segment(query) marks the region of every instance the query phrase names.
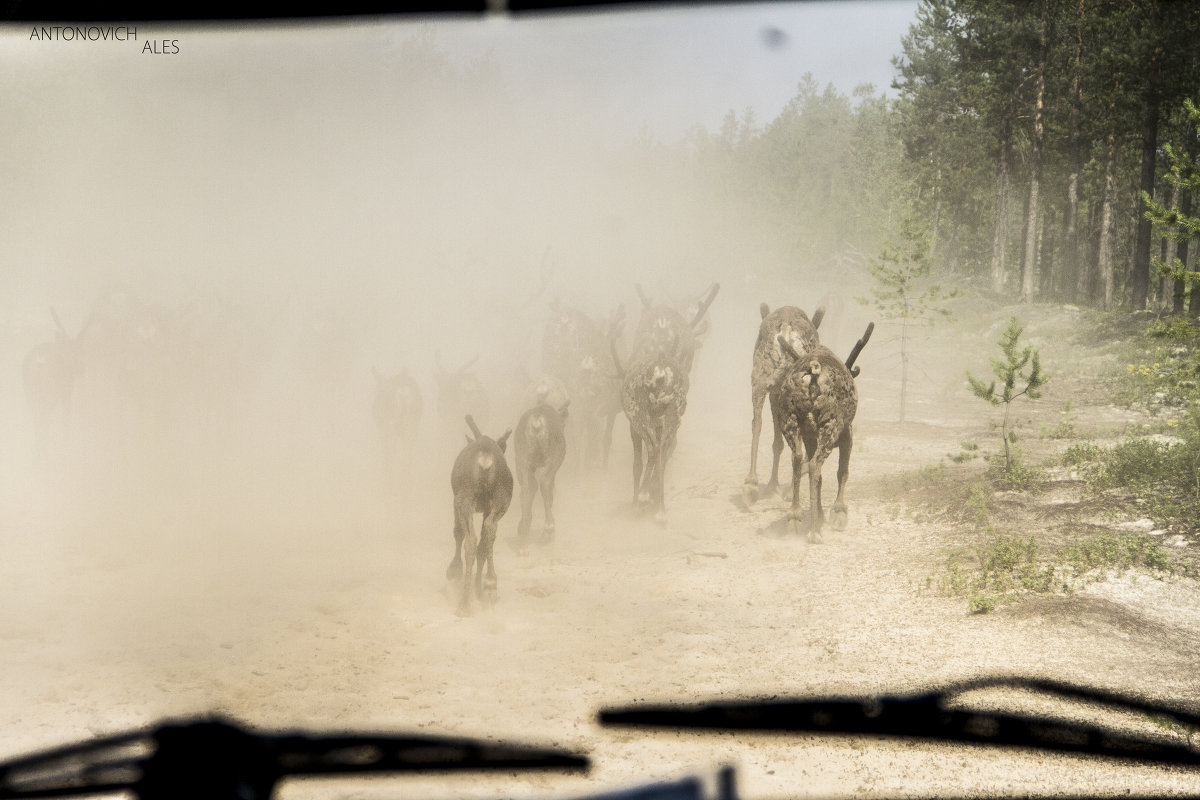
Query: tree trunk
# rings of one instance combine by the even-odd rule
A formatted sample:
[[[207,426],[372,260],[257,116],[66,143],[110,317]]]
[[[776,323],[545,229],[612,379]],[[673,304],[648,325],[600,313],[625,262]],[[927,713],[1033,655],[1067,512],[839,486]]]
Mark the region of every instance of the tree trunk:
[[[1078,302],[1086,298],[1086,277],[1080,273],[1077,224],[1078,210],[1078,185],[1081,168],[1080,119],[1082,103],[1081,79],[1083,43],[1083,29],[1085,0],[1078,0],[1076,10],[1076,30],[1069,128],[1069,171],[1067,183],[1067,203],[1064,212],[1064,233],[1060,264],[1062,278],[1061,289],[1064,300]]]
[[[1186,282],[1181,277],[1174,280],[1173,293],[1173,301],[1172,312],[1181,315],[1185,310],[1185,302]],[[1182,215],[1190,217],[1192,210],[1191,191],[1181,191],[1180,210]],[[1188,264],[1189,248],[1190,240],[1186,239],[1179,243],[1176,256],[1185,268]],[[1196,297],[1195,291],[1192,298]]]
[[[992,279],[992,290],[998,294],[1004,291],[1007,275],[1008,205],[1011,137],[1010,124],[1006,116],[1001,129],[996,177],[996,197],[993,224],[993,242],[991,275]]]
[[[1161,310],[1168,312],[1172,311],[1174,302],[1172,284],[1172,279],[1166,274],[1161,274],[1157,282],[1159,290],[1157,307]],[[1162,263],[1168,267],[1172,266],[1177,256],[1178,244],[1172,237],[1168,236],[1163,238],[1161,258]],[[1178,208],[1180,203],[1180,187],[1176,184],[1171,191],[1169,203],[1171,208]],[[1172,226],[1172,234],[1177,230],[1177,226]]]
[[[1113,253],[1115,186],[1116,134],[1111,129],[1106,138],[1106,160],[1100,231],[1098,259],[1099,279],[1098,293],[1099,306],[1102,311],[1112,309],[1114,288],[1114,268]]]
[[[1143,93],[1142,145],[1140,190],[1151,196],[1154,192],[1158,128],[1160,115],[1158,87],[1161,62],[1158,47],[1152,45],[1150,58],[1145,71],[1146,87]],[[1145,216],[1145,210],[1140,194],[1136,197],[1135,206],[1138,221],[1132,266],[1131,305],[1134,310],[1146,309],[1147,295],[1151,265],[1150,256],[1152,233],[1152,224]],[[1151,5],[1150,31],[1158,31],[1158,4],[1154,1]]]
[[[1039,60],[1036,84],[1036,93],[1033,132],[1030,156],[1030,186],[1025,225],[1025,245],[1021,271],[1021,302],[1028,303],[1033,301],[1038,250],[1038,224],[1042,142],[1044,131],[1045,77],[1047,34],[1048,0],[1043,0],[1039,34]]]
[[[1044,298],[1055,297],[1059,295],[1055,272],[1056,261],[1052,242],[1057,216],[1057,208],[1053,205],[1049,205],[1038,231],[1036,262],[1039,266],[1038,294]]]

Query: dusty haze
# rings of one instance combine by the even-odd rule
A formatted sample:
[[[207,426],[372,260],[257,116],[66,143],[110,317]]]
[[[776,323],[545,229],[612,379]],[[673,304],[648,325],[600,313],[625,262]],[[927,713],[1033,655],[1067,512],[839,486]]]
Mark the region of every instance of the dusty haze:
[[[1169,614],[1149,600],[1137,607],[1169,633],[1075,626],[1070,612],[1036,619],[966,616],[960,599],[915,593],[961,533],[901,518],[875,491],[886,476],[935,462],[965,438],[988,435],[988,421],[962,389],[966,341],[994,341],[998,329],[983,315],[936,334],[914,364],[910,426],[896,428],[896,331],[882,324],[863,356],[849,529],[813,546],[782,533],[786,499],[741,504],[749,436],[749,374],[760,304],[831,305],[821,340],[845,355],[873,313],[853,300],[867,291],[861,260],[804,262],[735,195],[701,191],[661,147],[752,102],[765,121],[788,99],[698,105],[689,123],[647,115],[646,105],[670,106],[692,90],[669,91],[679,61],[645,45],[670,24],[608,14],[597,19],[638,44],[610,50],[608,62],[645,68],[647,99],[624,108],[619,93],[569,56],[587,34],[549,17],[546,53],[521,61],[488,37],[530,34],[501,21],[214,27],[139,26],[139,43],[28,43],[25,29],[4,29],[0,228],[0,530],[7,552],[0,573],[0,636],[6,717],[0,757],[153,722],[165,716],[220,711],[257,725],[395,729],[530,739],[593,752],[599,768],[590,782],[546,777],[420,785],[431,797],[574,794],[738,762],[749,794],[1077,789],[1082,761],[987,755],[970,774],[962,750],[887,745],[864,757],[861,743],[731,739],[728,748],[697,737],[599,733],[592,716],[602,704],[781,692],[901,690],[984,671],[1017,671],[1124,687],[1135,670],[1157,695],[1184,691],[1195,645],[1195,600],[1175,583]],[[618,417],[610,465],[588,472],[569,456],[559,487],[557,542],[519,558],[509,546],[519,513],[516,502],[499,526],[499,604],[472,619],[458,620],[442,575],[453,551],[449,467],[467,429],[456,419],[445,433],[436,411],[435,361],[451,370],[472,360],[492,399],[478,421],[491,436],[515,426],[529,382],[540,373],[541,336],[555,301],[603,319],[622,303],[636,323],[639,285],[660,302],[692,298],[720,282],[667,481],[668,522],[663,528],[631,512],[629,428]],[[113,381],[114,357],[89,328],[72,413],[38,452],[20,375],[26,352],[55,337],[54,308],[70,336],[98,317],[146,320],[129,309],[152,309],[174,337],[148,357],[152,376],[131,386]],[[373,371],[409,370],[424,394],[424,415],[412,461],[387,472],[371,414]],[[828,69],[863,47],[826,22],[782,22],[783,40],[743,18],[738,27],[760,52],[818,30],[840,43]],[[1106,766],[1088,774],[1115,790],[1190,787],[1176,773]],[[1049,311],[1034,342],[1061,340],[1072,324]],[[179,40],[178,56],[140,56],[142,40]],[[1145,585],[1103,585],[1096,604],[1149,591]],[[1053,420],[1071,391],[1053,383],[1043,412]],[[731,57],[730,70],[754,82],[763,64]],[[770,421],[760,449],[759,479],[770,471]],[[801,77],[777,63],[785,88]]]

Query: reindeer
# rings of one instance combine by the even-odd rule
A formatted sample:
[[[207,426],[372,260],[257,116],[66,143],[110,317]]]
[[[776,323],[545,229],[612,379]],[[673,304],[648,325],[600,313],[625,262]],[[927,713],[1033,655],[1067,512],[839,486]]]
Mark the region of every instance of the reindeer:
[[[581,420],[582,443],[581,456],[585,465],[607,467],[611,448],[612,432],[617,415],[622,412],[621,389],[622,382],[610,353],[609,340],[618,335],[625,319],[624,306],[619,306],[604,323],[602,339],[590,342],[580,361],[576,392]]]
[[[798,534],[800,529],[799,486],[802,469],[801,444],[807,457],[810,490],[809,541],[820,541],[825,516],[821,503],[821,472],[824,462],[836,446],[839,452],[837,494],[832,511],[832,524],[836,530],[845,529],[848,510],[844,498],[852,446],[852,424],[857,408],[857,391],[854,381],[860,370],[853,364],[874,331],[871,322],[844,364],[829,348],[819,345],[805,353],[798,351],[782,333],[777,338],[780,347],[792,361],[785,367],[778,384],[779,420],[793,453],[793,496],[788,518],[793,533]]]
[[[672,362],[673,366],[683,370],[685,374],[690,374],[696,349],[696,330],[703,322],[708,309],[719,291],[719,284],[714,283],[690,320],[686,320],[680,312],[668,305],[654,305],[639,286],[635,287],[643,305],[643,311],[635,336],[631,359],[640,360],[654,353],[661,354]]]
[[[22,364],[22,376],[26,398],[33,424],[36,449],[39,455],[45,455],[50,425],[56,417],[65,425],[71,413],[72,399],[75,384],[83,370],[82,341],[87,325],[73,338],[68,334],[54,308],[50,312],[56,327],[55,341],[38,344],[27,353]]]
[[[553,506],[555,478],[566,456],[566,439],[564,432],[569,400],[557,406],[550,404],[544,392],[538,403],[523,414],[518,423],[514,439],[518,482],[521,489],[521,517],[518,528],[518,552],[527,552],[528,535],[532,520],[532,508],[535,495],[541,491],[544,509],[543,539],[549,541],[555,533]]]
[[[476,597],[487,603],[494,602],[497,583],[493,557],[498,523],[507,511],[512,499],[513,477],[505,460],[505,449],[511,428],[496,440],[483,436],[470,414],[465,419],[473,435],[455,460],[451,475],[451,483],[454,499],[454,524],[455,554],[446,572],[447,580],[463,580],[457,615],[466,616],[472,613]],[[477,538],[473,520],[476,513],[482,514],[481,533]]]
[[[632,361],[627,371],[621,368],[614,337],[612,341],[612,358],[623,376],[622,393],[622,407],[629,421],[633,452],[633,506],[655,511],[656,522],[665,523],[664,481],[666,464],[674,450],[679,425],[686,409],[689,380],[687,370],[666,353],[649,348]]]
[[[543,335],[542,350],[542,366],[544,373],[562,380],[568,394],[575,402],[576,413],[571,415],[568,425],[568,438],[581,443],[578,453],[580,466],[595,465],[597,451],[603,451],[602,461],[606,466],[612,427],[620,407],[620,381],[614,375],[609,356],[608,333],[624,316],[624,307],[619,307],[604,325],[576,309],[563,307],[555,301]],[[599,430],[604,424],[604,434]]]
[[[423,410],[423,398],[415,380],[405,369],[390,377],[385,376],[373,365],[372,370],[375,382],[375,393],[373,405],[373,416],[378,429],[383,453],[385,470],[389,475],[394,468],[398,452],[402,449],[406,458],[410,462]]]
[[[476,355],[456,371],[448,372],[444,369],[439,351],[435,351],[436,380],[438,386],[437,409],[442,422],[443,431],[449,434],[453,432],[454,421],[469,413],[477,414],[486,421],[489,407],[489,399],[487,391],[477,377],[469,371],[480,358]]]
[[[792,306],[781,307],[772,312],[764,301],[760,306],[761,324],[753,355],[751,379],[752,409],[752,437],[750,471],[744,483],[743,494],[746,504],[750,505],[758,499],[759,491],[757,465],[764,399],[770,395],[774,434],[772,468],[766,492],[773,494],[778,491],[778,470],[784,443],[778,408],[777,382],[782,375],[781,370],[788,362],[777,338],[782,335],[799,353],[809,352],[819,344],[818,329],[824,315],[823,305],[817,309],[811,322],[803,310]]]

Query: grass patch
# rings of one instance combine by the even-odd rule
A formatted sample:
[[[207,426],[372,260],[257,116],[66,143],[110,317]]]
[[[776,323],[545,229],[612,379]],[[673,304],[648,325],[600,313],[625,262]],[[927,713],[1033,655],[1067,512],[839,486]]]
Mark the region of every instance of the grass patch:
[[[1129,533],[1089,534],[1053,552],[1046,552],[1035,536],[1024,537],[991,532],[972,551],[957,549],[948,554],[942,573],[937,579],[927,581],[945,595],[966,598],[970,613],[987,613],[1002,605],[1026,596],[1062,592],[1068,593],[1111,574],[1120,574],[1132,569],[1143,570],[1161,576],[1178,574],[1179,568],[1157,541],[1145,535]]]

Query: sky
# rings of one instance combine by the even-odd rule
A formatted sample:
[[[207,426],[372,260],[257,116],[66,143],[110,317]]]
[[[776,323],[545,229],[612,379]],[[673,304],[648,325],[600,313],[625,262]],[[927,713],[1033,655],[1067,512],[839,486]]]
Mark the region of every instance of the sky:
[[[728,112],[751,108],[759,125],[778,115],[805,74],[848,95],[862,83],[885,92],[893,76],[891,61],[916,12],[913,0],[874,2],[804,2],[417,20],[402,17],[221,25],[137,24],[137,40],[44,40],[27,24],[0,25],[0,180],[0,286],[18,327],[40,328],[46,304],[74,301],[77,320],[101,285],[121,278],[161,297],[217,286],[276,292],[280,280],[304,283],[304,290],[347,279],[340,265],[353,264],[364,294],[378,297],[377,277],[401,283],[411,275],[387,268],[400,252],[409,264],[534,264],[552,248],[575,250],[582,269],[627,262],[629,274],[693,258],[704,249],[680,227],[679,191],[661,180],[619,185],[611,153],[638,136],[672,144],[698,125],[715,132]],[[675,230],[678,247],[668,246],[663,230]]]
[[[239,54],[254,59],[253,49],[274,54],[274,65],[258,60],[266,78],[281,77],[315,59],[330,67],[377,58],[379,45],[391,36],[406,37],[415,29],[434,29],[440,46],[465,59],[491,53],[512,90],[567,104],[583,102],[670,141],[697,123],[715,129],[727,111],[753,108],[757,120],[771,120],[794,94],[799,77],[810,72],[820,85],[832,84],[847,95],[859,84],[871,84],[880,92],[888,89],[893,76],[891,61],[916,13],[916,0],[840,0],[836,2],[773,3],[574,12],[464,19],[436,18],[419,21],[397,18],[360,19],[288,26],[248,24],[225,26],[141,24],[137,42],[31,41],[31,25],[9,23],[0,27],[0,62],[12,68],[19,84],[23,66],[94,67],[123,60],[189,61],[203,69],[222,71],[222,62],[236,63]],[[157,56],[144,50],[164,39],[172,52]]]

